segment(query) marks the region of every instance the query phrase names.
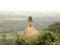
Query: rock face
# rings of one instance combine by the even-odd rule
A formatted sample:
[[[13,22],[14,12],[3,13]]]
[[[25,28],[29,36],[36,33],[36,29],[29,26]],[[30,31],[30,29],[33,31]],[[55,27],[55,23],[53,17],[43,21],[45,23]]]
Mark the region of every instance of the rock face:
[[[37,32],[39,31],[35,31],[37,30],[33,27],[32,22],[32,17],[29,17],[28,21],[29,25],[27,27],[24,31],[22,35],[25,40],[28,40],[39,33]]]
[[[38,33],[34,27],[32,25],[31,27],[29,26],[24,30],[23,34],[23,38],[28,40],[29,39],[33,36],[37,35]]]

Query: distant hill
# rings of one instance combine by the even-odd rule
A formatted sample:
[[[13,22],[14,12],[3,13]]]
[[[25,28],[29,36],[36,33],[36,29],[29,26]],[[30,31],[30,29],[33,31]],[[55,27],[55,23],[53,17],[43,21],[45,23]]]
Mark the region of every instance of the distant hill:
[[[20,15],[1,15],[0,13],[0,33],[16,33],[20,31],[23,31],[28,25],[28,24],[27,20],[28,16]],[[41,16],[37,17],[34,17],[33,15],[33,21],[34,19],[33,24],[37,30],[44,29],[42,28],[47,28],[49,24],[50,25],[52,23],[59,21],[60,23],[60,15],[53,16],[49,15],[50,16],[45,16],[39,17]]]

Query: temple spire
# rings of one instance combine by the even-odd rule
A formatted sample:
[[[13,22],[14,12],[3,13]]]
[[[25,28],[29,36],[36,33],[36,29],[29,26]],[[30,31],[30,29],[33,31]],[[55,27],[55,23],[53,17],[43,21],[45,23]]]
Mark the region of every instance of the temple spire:
[[[28,17],[28,22],[29,24],[25,29],[22,34],[24,40],[27,41],[31,38],[36,36],[37,34],[38,36],[38,31],[36,31],[36,30],[32,24],[33,20],[31,16]]]
[[[29,16],[28,21],[30,28],[32,25],[33,20],[31,16]]]

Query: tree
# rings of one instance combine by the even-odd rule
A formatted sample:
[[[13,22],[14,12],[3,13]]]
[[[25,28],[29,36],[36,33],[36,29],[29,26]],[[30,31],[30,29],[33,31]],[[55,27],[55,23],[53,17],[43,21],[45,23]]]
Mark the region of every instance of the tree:
[[[51,31],[56,32],[54,33],[60,34],[60,22],[56,22],[54,23],[49,25],[49,26],[48,30]]]
[[[16,45],[26,45],[25,41],[21,36],[17,35],[16,38]]]
[[[50,31],[44,33],[44,34],[37,36],[30,40],[29,45],[57,45],[57,39],[53,32],[48,32]]]
[[[35,44],[40,45],[56,45],[57,43],[57,37],[56,39],[55,35],[51,34],[53,33],[48,32],[46,33],[45,33],[37,38],[37,43]]]
[[[56,22],[54,23],[49,25],[49,26],[48,30],[54,32],[58,35],[58,43],[60,43],[60,22]]]

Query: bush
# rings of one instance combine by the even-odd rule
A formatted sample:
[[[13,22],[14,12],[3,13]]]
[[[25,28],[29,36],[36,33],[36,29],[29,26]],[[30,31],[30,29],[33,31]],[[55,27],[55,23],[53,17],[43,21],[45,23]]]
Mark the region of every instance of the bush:
[[[57,39],[55,35],[53,34],[51,33],[53,32],[47,32],[43,34],[38,36],[37,38],[33,38],[30,43],[32,44],[30,45],[57,45]]]
[[[17,35],[16,38],[16,45],[25,45],[25,41],[21,36]]]
[[[17,35],[16,42],[17,45],[57,45],[57,38],[53,32],[48,31],[44,33],[42,33],[42,34],[32,38],[29,40],[28,39],[29,42],[28,43],[26,42],[25,41],[21,36]]]
[[[54,23],[49,25],[48,30],[54,32],[58,35],[58,43],[60,43],[60,22],[56,22]]]

